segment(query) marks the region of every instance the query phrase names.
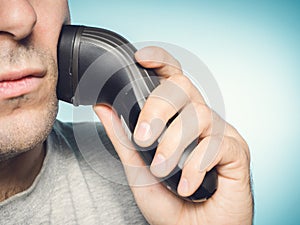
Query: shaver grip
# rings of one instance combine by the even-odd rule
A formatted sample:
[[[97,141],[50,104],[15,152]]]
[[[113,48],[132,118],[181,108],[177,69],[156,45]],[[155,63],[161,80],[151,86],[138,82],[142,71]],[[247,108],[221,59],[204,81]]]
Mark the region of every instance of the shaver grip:
[[[59,99],[76,105],[94,105],[98,103],[108,104],[113,107],[127,128],[128,135],[146,164],[150,166],[155,154],[156,148],[158,144],[157,140],[151,147],[143,148],[136,144],[133,139],[133,132],[143,104],[146,99],[148,94],[159,84],[159,80],[152,70],[147,70],[139,66],[134,60],[134,53],[136,50],[128,41],[121,36],[113,32],[104,29],[70,25],[63,27],[60,38],[58,48],[59,76],[57,91],[57,95]],[[184,198],[189,201],[198,202],[206,200],[213,195],[217,188],[217,173],[215,168],[206,174],[201,186],[191,196]],[[177,195],[177,188],[182,171],[178,164],[176,167],[168,176],[161,179],[165,186]],[[193,149],[197,143],[193,142],[188,148]]]

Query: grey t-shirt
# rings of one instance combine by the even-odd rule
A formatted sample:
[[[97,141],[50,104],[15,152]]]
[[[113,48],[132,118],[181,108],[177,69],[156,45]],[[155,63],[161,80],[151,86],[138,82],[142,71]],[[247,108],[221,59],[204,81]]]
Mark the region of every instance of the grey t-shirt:
[[[102,127],[98,123],[97,127],[98,133],[93,132],[93,125],[89,124],[77,124],[74,130],[72,124],[66,124],[56,121],[53,129],[47,140],[47,147],[46,156],[41,171],[30,188],[0,203],[0,224],[64,224],[62,225],[72,224],[148,224],[139,210],[135,202],[129,187],[126,183],[126,178],[121,165],[116,158],[113,148]],[[99,147],[99,139],[102,143]],[[80,146],[76,144],[80,142]]]

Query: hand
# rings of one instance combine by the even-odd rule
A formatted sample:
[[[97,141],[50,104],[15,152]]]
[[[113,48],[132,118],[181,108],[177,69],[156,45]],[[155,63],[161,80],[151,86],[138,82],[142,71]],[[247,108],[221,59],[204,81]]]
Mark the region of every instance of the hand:
[[[143,214],[150,224],[218,224],[228,224],[232,225],[239,224],[247,225],[252,223],[253,207],[253,201],[250,184],[250,156],[247,144],[235,129],[221,118],[206,105],[203,98],[197,89],[183,73],[178,62],[164,50],[156,47],[148,47],[136,52],[136,59],[143,67],[155,69],[156,74],[162,78],[162,82],[149,96],[140,114],[134,136],[136,143],[142,146],[148,146],[160,135],[169,119],[175,114],[180,113],[165,131],[157,149],[156,154],[151,166],[151,172],[146,168],[138,153],[132,150],[133,146],[126,142],[126,137],[118,117],[109,106],[98,105],[93,108],[103,124],[124,166],[128,180],[137,203]],[[193,203],[180,199],[156,181],[156,177],[164,177],[176,166],[185,146],[198,137],[200,142],[184,164],[181,180],[178,189],[178,193],[183,196],[189,196],[199,187],[207,171],[216,166],[218,176],[218,189],[212,197],[203,203]]]

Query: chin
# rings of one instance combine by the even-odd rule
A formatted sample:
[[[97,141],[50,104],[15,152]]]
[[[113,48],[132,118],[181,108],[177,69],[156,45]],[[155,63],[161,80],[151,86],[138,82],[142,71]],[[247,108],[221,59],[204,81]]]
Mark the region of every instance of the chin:
[[[45,141],[51,131],[57,115],[58,107],[58,102],[55,92],[45,100],[43,104],[40,104],[36,107],[34,107],[35,104],[24,107],[17,108],[13,113],[7,116],[0,117],[0,158],[5,155],[10,156],[14,156],[33,149]]]

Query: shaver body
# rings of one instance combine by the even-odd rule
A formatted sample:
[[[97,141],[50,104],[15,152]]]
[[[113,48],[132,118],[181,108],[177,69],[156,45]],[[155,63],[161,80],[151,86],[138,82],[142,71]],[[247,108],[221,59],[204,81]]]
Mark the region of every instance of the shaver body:
[[[133,133],[142,107],[147,97],[159,84],[159,79],[152,70],[144,69],[137,64],[134,59],[135,47],[121,36],[115,33],[104,29],[79,26],[69,26],[63,26],[58,46],[59,78],[57,88],[57,95],[59,99],[76,105],[94,105],[98,103],[106,104],[112,106],[119,116],[128,135],[137,150],[147,165],[150,166],[156,151],[157,141],[151,146],[146,148],[139,147],[133,140]],[[191,196],[184,198],[189,201],[198,202],[204,201],[213,195],[217,188],[217,174],[215,169],[211,169],[206,175],[200,187]],[[161,178],[162,183],[173,192],[177,195],[177,187],[182,173],[181,166],[177,165],[176,167],[167,177]]]

